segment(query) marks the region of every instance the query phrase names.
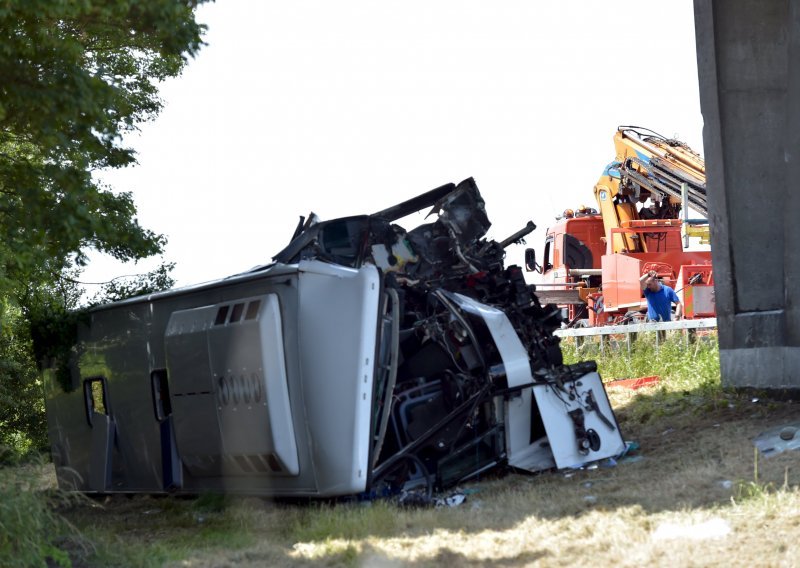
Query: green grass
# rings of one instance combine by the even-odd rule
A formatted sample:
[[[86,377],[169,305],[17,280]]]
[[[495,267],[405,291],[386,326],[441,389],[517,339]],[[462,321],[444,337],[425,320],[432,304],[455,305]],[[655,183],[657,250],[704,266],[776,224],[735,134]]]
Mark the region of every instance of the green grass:
[[[701,336],[687,346],[684,337],[679,333],[670,334],[666,341],[656,345],[654,333],[640,334],[629,354],[623,339],[615,339],[601,352],[598,342],[594,343],[586,342],[579,348],[574,341],[562,341],[561,345],[566,363],[572,363],[592,358],[597,361],[599,371],[605,380],[656,375],[667,381],[671,389],[693,390],[700,388],[706,390],[717,390],[720,386],[719,348],[715,336]]]
[[[80,533],[57,512],[60,507],[81,500],[80,496],[66,494],[56,490],[42,491],[37,485],[39,480],[35,473],[43,467],[41,463],[12,467],[0,467],[0,566],[11,567],[45,566],[50,565],[71,566],[68,550],[88,551],[91,545]]]
[[[565,361],[569,363],[589,359],[594,359],[605,382],[621,379],[634,378],[656,375],[660,380],[657,386],[639,391],[629,391],[621,395],[615,393],[622,417],[628,423],[643,424],[686,413],[700,414],[716,410],[734,403],[743,396],[722,388],[720,377],[719,352],[716,336],[703,336],[687,346],[685,339],[680,333],[675,333],[656,346],[655,334],[640,334],[629,353],[624,342],[606,347],[602,352],[598,344],[585,343],[579,347],[571,340],[562,343]]]
[[[720,384],[716,342],[704,340],[687,347],[676,337],[656,348],[652,340],[642,335],[629,356],[626,348],[605,354],[565,344],[567,362],[596,357],[604,380],[660,375],[659,385],[638,390],[608,389],[624,438],[641,443],[637,461],[621,461],[616,468],[526,475],[489,476],[465,487],[470,490],[466,504],[454,509],[404,508],[387,501],[295,504],[209,494],[192,499],[172,497],[111,497],[101,501],[75,500],[57,509],[80,531],[79,540],[55,517],[55,534],[69,537],[46,540],[38,547],[42,555],[55,545],[78,566],[388,566],[579,565],[792,565],[800,555],[795,536],[800,525],[800,452],[789,452],[766,460],[755,453],[751,439],[765,429],[796,418],[796,404],[784,401],[754,403],[749,395],[726,390]],[[711,521],[731,526],[731,536],[715,540],[690,542],[652,540],[663,524],[690,527]]]
[[[289,529],[290,534],[302,541],[322,541],[332,537],[350,540],[363,538],[369,534],[386,535],[392,534],[398,527],[397,508],[386,502],[380,502],[362,504],[354,503],[343,506],[319,505],[312,505],[306,508],[297,510]]]
[[[193,499],[170,497],[134,497],[116,496],[64,511],[65,515],[81,528],[85,537],[95,544],[92,554],[80,560],[92,566],[159,566],[184,559],[196,553],[208,553],[218,549],[235,550],[252,546],[256,539],[251,527],[254,517],[258,512],[259,506],[247,501],[217,494],[205,494]],[[117,527],[112,532],[108,527]]]

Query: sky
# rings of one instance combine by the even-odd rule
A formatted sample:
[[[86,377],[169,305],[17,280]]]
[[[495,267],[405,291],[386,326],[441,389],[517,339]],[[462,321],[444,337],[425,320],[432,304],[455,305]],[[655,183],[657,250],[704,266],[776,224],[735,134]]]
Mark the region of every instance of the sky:
[[[115,190],[133,192],[140,224],[169,238],[164,260],[173,261],[178,286],[213,280],[265,263],[287,244],[300,216],[313,211],[323,219],[374,212],[446,183],[474,177],[484,198],[492,227],[487,236],[500,241],[532,220],[538,227],[526,240],[541,252],[546,229],[564,209],[595,205],[592,188],[614,155],[612,137],[618,125],[639,125],[682,140],[702,154],[702,117],[700,112],[692,0],[646,1],[479,2],[460,0],[374,2],[365,0],[273,2],[253,0],[219,0],[197,9],[198,20],[208,26],[204,48],[179,77],[160,85],[165,107],[159,116],[123,141],[137,150],[137,166],[100,174]],[[95,283],[152,269],[161,258],[126,266],[96,253],[81,280]],[[524,245],[507,248],[507,264],[523,264]],[[422,219],[400,224],[410,231]]]

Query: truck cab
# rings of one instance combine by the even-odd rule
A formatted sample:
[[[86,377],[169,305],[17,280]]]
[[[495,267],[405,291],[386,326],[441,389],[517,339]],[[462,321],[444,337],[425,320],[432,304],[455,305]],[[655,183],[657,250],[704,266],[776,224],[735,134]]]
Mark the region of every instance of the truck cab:
[[[575,211],[568,209],[558,218],[558,222],[547,230],[541,268],[542,280],[538,287],[538,292],[541,297],[566,307],[568,321],[589,318],[586,307],[588,295],[598,290],[600,286],[601,259],[606,250],[604,226],[602,216],[593,209],[581,206]]]

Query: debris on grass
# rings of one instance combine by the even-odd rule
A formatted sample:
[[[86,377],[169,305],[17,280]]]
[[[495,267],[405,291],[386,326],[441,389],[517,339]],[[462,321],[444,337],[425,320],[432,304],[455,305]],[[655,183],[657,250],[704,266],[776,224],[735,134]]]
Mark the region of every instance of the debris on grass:
[[[465,502],[467,498],[465,494],[461,492],[457,492],[445,497],[436,498],[434,501],[436,508],[440,508],[447,507],[452,508],[457,507],[461,505]]]
[[[789,424],[776,427],[761,433],[753,441],[754,444],[764,457],[771,457],[789,450],[795,450],[800,448],[800,422]]]
[[[691,540],[704,540],[724,538],[732,532],[730,525],[726,520],[719,518],[713,518],[701,523],[693,523],[683,524],[666,522],[659,525],[653,533],[651,537],[653,541],[673,540],[678,539],[682,540],[686,539]]]
[[[607,382],[605,385],[606,389],[613,388],[624,388],[632,390],[637,390],[644,387],[655,387],[660,381],[660,377],[656,375],[626,379],[619,379]]]

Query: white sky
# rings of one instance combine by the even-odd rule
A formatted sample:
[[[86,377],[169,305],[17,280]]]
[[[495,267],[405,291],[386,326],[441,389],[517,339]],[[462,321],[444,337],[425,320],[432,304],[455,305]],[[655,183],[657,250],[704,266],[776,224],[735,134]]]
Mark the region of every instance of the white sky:
[[[501,240],[533,220],[538,228],[527,240],[540,251],[546,229],[563,209],[595,205],[592,189],[606,164],[614,158],[612,138],[618,124],[640,125],[680,139],[702,153],[702,119],[699,103],[692,1],[473,2],[461,0],[378,2],[365,0],[269,2],[250,0],[219,0],[198,10],[198,19],[208,25],[207,45],[179,78],[163,84],[161,94],[166,104],[161,116],[125,141],[138,150],[138,166],[102,176],[117,190],[133,191],[141,225],[170,237],[165,257],[178,263],[174,274],[180,286],[222,277],[265,263],[288,242],[299,217],[313,210],[323,219],[374,212],[440,185],[474,176],[485,200],[492,227],[488,236]],[[81,280],[94,282],[150,269],[157,261],[127,267],[96,255]],[[523,246],[511,246],[506,263],[523,264]]]

